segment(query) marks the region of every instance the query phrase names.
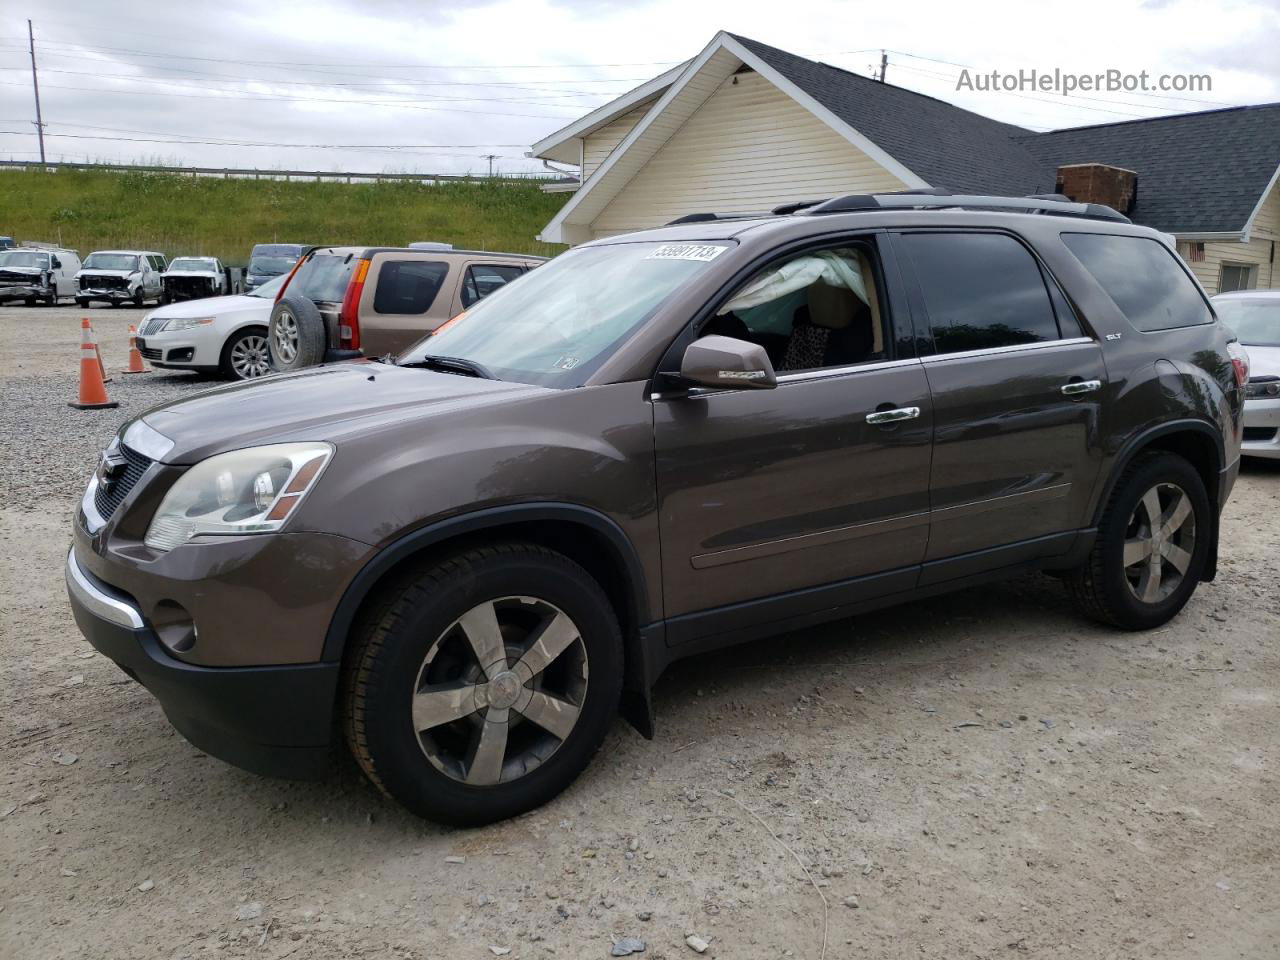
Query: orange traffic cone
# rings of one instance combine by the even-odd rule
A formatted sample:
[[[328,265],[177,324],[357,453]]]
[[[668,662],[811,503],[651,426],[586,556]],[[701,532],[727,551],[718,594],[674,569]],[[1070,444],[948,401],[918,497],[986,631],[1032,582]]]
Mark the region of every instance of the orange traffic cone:
[[[98,352],[88,318],[82,318],[81,330],[80,365],[78,400],[68,405],[80,409],[113,408],[119,404],[109,400],[105,388],[100,356]]]
[[[111,383],[111,378],[106,373],[106,365],[102,360],[102,352],[97,346],[97,335],[93,333],[93,324],[88,323],[88,317],[83,317],[84,323],[80,325],[88,324],[88,332],[90,332],[93,343],[93,352],[97,357],[97,370],[102,376],[102,383]]]
[[[121,372],[125,374],[131,374],[148,373],[152,371],[145,366],[141,355],[136,345],[136,326],[130,323],[129,330],[129,364],[127,368]]]

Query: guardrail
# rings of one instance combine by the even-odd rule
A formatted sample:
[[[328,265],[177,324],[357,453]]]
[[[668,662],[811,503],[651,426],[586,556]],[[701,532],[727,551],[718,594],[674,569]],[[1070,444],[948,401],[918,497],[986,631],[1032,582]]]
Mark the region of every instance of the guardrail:
[[[243,168],[189,167],[176,166],[66,162],[38,162],[11,160],[0,160],[0,169],[48,170],[71,169],[119,172],[146,172],[231,178],[333,181],[398,181],[435,182],[439,181],[484,182],[505,180],[556,183],[561,179],[541,173],[514,173],[487,175],[418,173],[387,173],[332,171],[319,171]]]

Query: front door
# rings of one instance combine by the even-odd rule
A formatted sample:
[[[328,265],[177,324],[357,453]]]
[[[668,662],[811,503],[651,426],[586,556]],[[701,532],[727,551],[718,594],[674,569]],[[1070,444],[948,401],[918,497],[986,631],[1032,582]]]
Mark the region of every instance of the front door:
[[[904,232],[895,237],[913,298],[913,311],[924,319],[933,351],[922,360],[933,398],[935,426],[930,488],[932,519],[927,561],[963,560],[925,568],[923,583],[1066,551],[1084,513],[1100,466],[1099,417],[1106,376],[1099,343],[1086,335],[1056,283],[1024,244],[1008,233],[956,232]]]
[[[739,337],[767,347],[779,380],[773,390],[695,390],[656,397],[654,407],[665,607],[670,643],[797,616],[913,586],[927,545],[929,464],[933,416],[926,377],[919,359],[897,355],[874,244],[863,240],[840,247],[807,252],[767,267],[734,293],[699,332]]]

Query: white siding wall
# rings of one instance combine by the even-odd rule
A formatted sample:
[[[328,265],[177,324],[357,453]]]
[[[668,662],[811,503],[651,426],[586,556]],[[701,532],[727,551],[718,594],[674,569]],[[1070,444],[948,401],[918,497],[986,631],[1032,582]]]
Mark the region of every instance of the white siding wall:
[[[1254,222],[1250,243],[1226,242],[1205,242],[1205,259],[1201,262],[1189,262],[1189,266],[1210,294],[1217,293],[1222,263],[1256,264],[1256,288],[1261,289],[1280,289],[1280,267],[1272,261],[1273,247],[1280,248],[1280,185],[1272,190]],[[1179,253],[1188,258],[1188,244],[1179,243]],[[1280,259],[1280,249],[1274,255]]]
[[[656,96],[608,124],[599,128],[584,138],[583,150],[582,181],[586,179],[633,128],[648,111],[656,99]]]
[[[701,211],[742,212],[766,209],[787,201],[902,189],[905,184],[755,72],[726,79],[592,222],[592,235],[601,236],[659,225],[688,213]]]

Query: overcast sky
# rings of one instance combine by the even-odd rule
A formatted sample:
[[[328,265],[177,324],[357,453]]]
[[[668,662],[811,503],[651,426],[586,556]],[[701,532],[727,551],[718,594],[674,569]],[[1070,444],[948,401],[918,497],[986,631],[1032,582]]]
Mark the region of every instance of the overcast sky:
[[[151,0],[47,0],[39,4],[6,3],[0,13],[0,159],[37,157],[26,18],[33,18],[49,159],[157,162],[218,166],[366,171],[483,172],[492,153],[501,172],[541,169],[521,155],[531,143],[677,62],[693,56],[722,28],[866,75],[888,48],[888,81],[1033,130],[1075,126],[1280,99],[1280,0],[1073,0],[1043,5],[1022,0],[928,0],[858,3],[841,0],[629,0],[329,0],[304,3],[233,0],[198,4]],[[956,91],[962,67],[983,71],[1031,68],[1087,73],[1113,68],[1131,72],[1211,74],[1213,90],[1173,97],[1097,92],[1076,96]]]

